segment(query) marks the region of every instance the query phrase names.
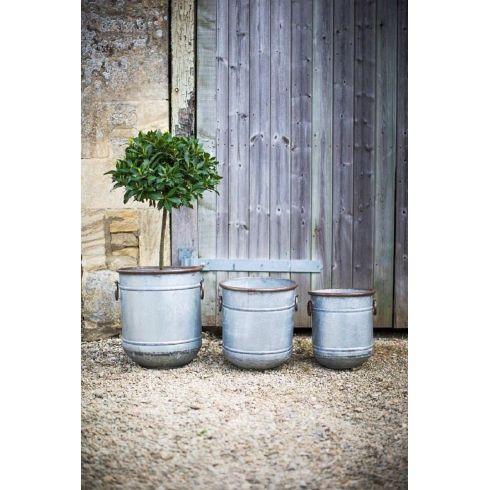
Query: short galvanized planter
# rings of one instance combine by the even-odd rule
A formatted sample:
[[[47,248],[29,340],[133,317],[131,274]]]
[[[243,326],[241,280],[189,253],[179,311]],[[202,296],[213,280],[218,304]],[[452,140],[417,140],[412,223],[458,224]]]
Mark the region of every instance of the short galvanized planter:
[[[293,319],[294,313],[297,309],[296,282],[286,279],[255,277],[240,277],[221,282],[222,295],[219,299],[219,308],[222,313],[223,349],[225,358],[237,367],[252,369],[267,369],[276,367],[286,362],[291,357],[294,323]]]
[[[200,349],[202,342],[201,309],[200,301],[204,296],[201,274],[202,266],[193,267],[167,267],[162,270],[154,267],[124,268],[118,270],[119,280],[116,284],[116,299],[121,299],[122,344],[125,351],[132,360],[144,367],[157,368],[172,368],[184,365],[192,361]]]
[[[321,365],[335,369],[343,369],[357,367],[369,359],[373,351],[373,316],[376,312],[376,308],[373,290],[353,289],[323,289],[309,292],[311,299],[308,303],[308,313],[312,318],[312,331],[314,356]]]

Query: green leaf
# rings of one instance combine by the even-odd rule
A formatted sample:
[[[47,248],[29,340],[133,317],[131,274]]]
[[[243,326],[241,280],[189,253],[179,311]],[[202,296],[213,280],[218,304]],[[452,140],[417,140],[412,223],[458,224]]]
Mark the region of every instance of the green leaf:
[[[125,204],[131,198],[141,202],[147,202],[149,206],[170,210],[181,206],[192,207],[192,202],[199,198],[208,190],[215,191],[221,179],[217,171],[218,163],[214,156],[205,151],[197,138],[181,136],[173,136],[167,132],[163,133],[158,130],[144,132],[140,131],[136,137],[129,139],[124,158],[118,159],[115,164],[115,168],[103,174],[110,175],[114,188],[125,187],[124,200]]]

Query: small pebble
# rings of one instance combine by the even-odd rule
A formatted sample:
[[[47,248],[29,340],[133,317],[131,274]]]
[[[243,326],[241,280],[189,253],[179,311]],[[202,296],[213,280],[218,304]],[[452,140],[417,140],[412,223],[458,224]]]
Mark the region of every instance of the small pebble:
[[[200,488],[210,489],[275,488],[280,489],[407,488],[407,338],[376,337],[374,356],[357,370],[335,371],[320,366],[313,359],[310,336],[295,335],[293,356],[289,362],[277,369],[259,372],[236,369],[223,359],[221,339],[204,332],[202,349],[196,359],[186,367],[170,370],[148,370],[135,365],[123,352],[120,338],[82,343],[82,488],[101,489],[195,488],[197,481]]]

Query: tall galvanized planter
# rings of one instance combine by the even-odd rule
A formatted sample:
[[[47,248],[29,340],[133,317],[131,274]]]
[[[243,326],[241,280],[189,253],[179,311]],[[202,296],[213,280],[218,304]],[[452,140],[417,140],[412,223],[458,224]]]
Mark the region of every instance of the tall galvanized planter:
[[[202,343],[201,306],[200,302],[204,294],[201,275],[202,266],[194,267],[168,267],[161,269],[153,267],[123,268],[118,270],[119,280],[116,285],[116,298],[121,300],[122,344],[125,351],[132,360],[144,367],[155,368],[172,368],[184,365],[192,361],[200,349]]]
[[[276,367],[287,361],[291,355],[294,324],[293,320],[294,310],[297,309],[296,282],[286,279],[282,279],[255,277],[240,277],[221,282],[222,295],[219,299],[220,303],[219,308],[222,313],[223,349],[225,358],[230,362],[238,367],[251,369],[267,369]]]
[[[369,289],[323,289],[309,292],[311,299],[308,303],[308,313],[312,318],[312,335],[314,356],[320,364],[332,369],[343,369],[357,367],[369,359],[373,351],[373,315],[376,311],[374,296],[374,291]]]

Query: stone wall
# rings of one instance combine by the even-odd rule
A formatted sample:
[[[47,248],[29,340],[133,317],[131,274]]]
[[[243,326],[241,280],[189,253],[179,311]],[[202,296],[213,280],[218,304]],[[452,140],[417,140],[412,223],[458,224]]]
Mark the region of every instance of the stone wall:
[[[111,177],[102,175],[114,167],[115,162],[123,153],[127,138],[142,130],[159,128],[166,131],[169,127],[168,74],[168,2],[153,0],[128,1],[82,0],[82,153],[81,170],[82,188],[81,192],[82,216],[82,333],[84,339],[91,340],[116,335],[120,332],[119,307],[114,298],[114,282],[117,278],[116,270],[121,266],[157,265],[161,217],[159,212],[142,204],[123,205],[123,189],[112,191]]]

